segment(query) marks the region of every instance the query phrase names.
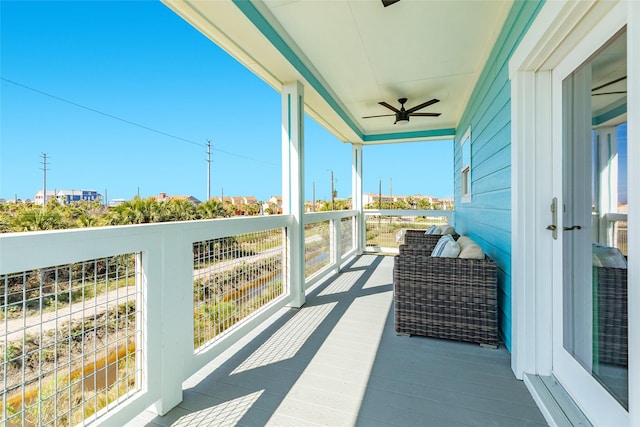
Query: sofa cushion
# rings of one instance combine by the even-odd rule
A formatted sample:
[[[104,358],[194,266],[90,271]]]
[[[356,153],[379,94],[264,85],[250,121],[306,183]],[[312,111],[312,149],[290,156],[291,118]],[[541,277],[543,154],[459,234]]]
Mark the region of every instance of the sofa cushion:
[[[480,246],[468,236],[461,236],[458,240],[460,247],[460,252],[457,258],[474,259],[484,259],[485,254]]]
[[[435,247],[431,255],[433,257],[437,257],[456,258],[460,252],[460,245],[453,238],[450,234],[446,234],[441,237]]]

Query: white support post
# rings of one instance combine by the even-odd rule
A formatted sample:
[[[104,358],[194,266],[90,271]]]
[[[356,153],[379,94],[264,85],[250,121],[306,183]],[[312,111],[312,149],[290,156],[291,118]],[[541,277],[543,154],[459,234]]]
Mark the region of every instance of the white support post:
[[[163,233],[158,246],[153,246],[154,250],[143,254],[143,294],[146,326],[144,330],[146,343],[145,350],[148,380],[147,387],[160,395],[154,406],[154,410],[162,416],[182,401],[182,384],[187,367],[185,364],[192,358],[193,348],[193,286],[192,249],[190,244],[183,242],[178,233]]]
[[[613,246],[612,237],[612,223],[605,218],[606,213],[617,213],[618,191],[617,192],[618,172],[618,153],[616,131],[615,127],[603,127],[595,130],[596,149],[597,161],[597,171],[599,178],[596,197],[598,205],[595,207],[599,215],[599,221],[595,223],[599,226],[598,234],[595,237],[597,241],[608,246]]]
[[[304,206],[304,98],[303,85],[298,82],[284,84],[282,92],[282,174],[283,214],[293,216],[293,226],[287,230],[287,243],[289,256],[287,260],[289,264],[287,282],[291,298],[291,306],[300,307],[305,303],[304,236],[304,226],[303,222]]]
[[[332,248],[332,263],[334,264],[333,271],[335,274],[339,273],[342,255],[341,240],[342,242],[341,233],[341,219],[337,218],[330,221],[330,240],[331,238],[330,248]]]
[[[362,144],[352,144],[352,209],[357,210],[357,215],[355,219],[356,238],[355,245],[357,254],[361,254],[363,252],[366,245],[366,232],[363,201],[362,182],[362,161],[363,157],[362,152]]]

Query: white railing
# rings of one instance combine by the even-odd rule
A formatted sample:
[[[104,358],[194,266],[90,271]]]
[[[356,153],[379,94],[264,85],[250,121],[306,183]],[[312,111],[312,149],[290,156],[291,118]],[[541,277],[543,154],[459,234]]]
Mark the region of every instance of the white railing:
[[[4,334],[0,334],[3,358],[1,371],[5,387],[0,398],[0,424],[38,424],[49,419],[44,416],[42,387],[44,375],[50,375],[57,383],[61,373],[83,384],[100,376],[109,377],[108,369],[95,360],[92,371],[86,369],[86,358],[98,359],[100,354],[119,353],[119,345],[129,349],[109,363],[124,376],[118,394],[99,406],[89,394],[81,392],[80,405],[64,402],[66,408],[60,411],[52,399],[47,404],[55,408],[52,423],[79,423],[73,412],[80,412],[80,423],[123,424],[152,405],[161,415],[182,401],[182,383],[253,328],[295,299],[286,275],[290,271],[287,241],[294,217],[286,215],[269,216],[24,233],[11,233],[0,236],[0,278],[4,284],[1,312]],[[14,398],[6,386],[10,366],[25,363],[27,355],[15,356],[9,346],[15,335],[23,342],[30,338],[27,320],[41,338],[44,332],[43,301],[60,301],[54,312],[54,329],[64,326],[66,332],[57,339],[54,351],[80,337],[81,349],[86,349],[86,312],[95,318],[98,312],[114,319],[121,335],[114,335],[96,352],[89,354],[81,350],[81,361],[54,365],[59,371],[42,369],[29,381],[39,387],[35,393],[28,390],[29,384],[18,384],[20,398]],[[306,287],[336,273],[342,263],[357,252],[357,211],[337,211],[304,215],[306,252],[313,253],[322,264],[304,277]],[[29,303],[38,309],[28,314],[26,292],[29,272],[43,271],[52,267],[54,271],[80,271],[79,280],[66,282],[69,275],[53,274],[54,291],[47,290],[47,280],[37,285],[39,296]],[[107,263],[121,258],[124,265],[111,279],[94,276],[97,263]],[[9,328],[10,312],[19,309],[23,310],[20,327]],[[41,348],[42,339],[38,338],[30,352],[40,360],[50,348]],[[98,300],[99,288],[109,289],[106,303]],[[72,298],[72,292],[79,298],[66,312],[63,302]],[[83,418],[83,407],[92,404],[96,410]],[[25,295],[10,299],[8,293],[19,288]],[[75,321],[80,325],[81,333],[71,333]]]
[[[366,229],[366,251],[396,253],[398,252],[398,247],[401,241],[398,237],[402,229],[425,229],[432,225],[453,224],[454,216],[454,211],[450,210],[364,210]]]
[[[601,243],[611,247],[617,247],[626,257],[627,253],[627,235],[627,214],[615,213],[605,213],[600,217],[599,222],[600,235],[599,239]],[[597,221],[597,214],[594,215]]]
[[[305,270],[306,286],[309,287],[323,278],[329,273],[338,271],[343,261],[353,255],[356,251],[356,237],[357,211],[328,211],[326,212],[310,213],[304,214],[305,238]]]

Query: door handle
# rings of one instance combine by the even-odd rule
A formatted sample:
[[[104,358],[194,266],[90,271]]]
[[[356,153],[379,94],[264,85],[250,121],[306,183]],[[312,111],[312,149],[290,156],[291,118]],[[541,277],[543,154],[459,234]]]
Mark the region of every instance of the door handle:
[[[579,225],[574,225],[570,227],[563,227],[563,230],[566,231],[580,230],[583,228]]]
[[[554,240],[557,240],[558,234],[557,236],[558,231],[557,222],[557,199],[555,196],[552,200],[551,208],[552,216],[552,224],[546,227],[547,230],[552,231],[552,236]]]

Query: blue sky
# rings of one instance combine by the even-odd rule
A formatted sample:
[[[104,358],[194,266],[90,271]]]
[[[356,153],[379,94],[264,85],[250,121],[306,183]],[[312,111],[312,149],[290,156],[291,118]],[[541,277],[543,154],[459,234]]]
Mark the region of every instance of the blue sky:
[[[0,198],[32,198],[43,186],[42,153],[48,154],[47,189],[93,189],[112,198],[130,198],[139,193],[143,198],[162,192],[177,195],[191,195],[205,201],[207,193],[206,141],[212,142],[211,194],[251,195],[263,200],[281,193],[281,100],[280,95],[158,1],[86,1],[46,2],[0,1],[1,34],[0,127]],[[393,194],[417,194],[453,197],[452,145],[451,141],[364,147],[364,191],[377,193],[380,180],[386,194],[392,181]],[[314,182],[316,199],[330,199],[330,171],[333,171],[338,198],[351,196],[351,145],[342,143],[308,117],[305,122],[305,198],[311,201]]]

